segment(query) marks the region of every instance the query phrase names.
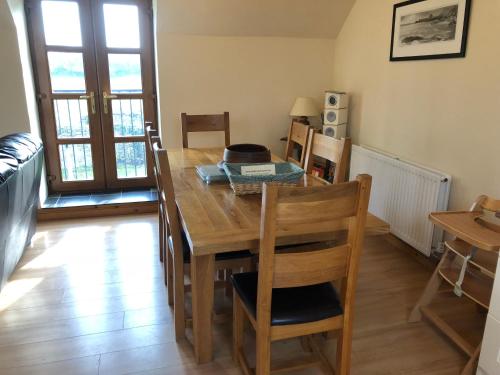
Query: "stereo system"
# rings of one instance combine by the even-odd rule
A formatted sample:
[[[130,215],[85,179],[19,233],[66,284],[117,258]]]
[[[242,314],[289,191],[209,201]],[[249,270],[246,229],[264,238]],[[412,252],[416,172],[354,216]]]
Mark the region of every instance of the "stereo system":
[[[347,116],[348,116],[346,107],[342,109],[325,109],[324,112],[324,125],[339,125],[346,124],[347,122]]]
[[[323,115],[323,134],[339,139],[346,136],[346,132],[348,117],[348,111],[349,97],[347,93],[330,90],[325,92],[325,107]]]
[[[338,109],[347,108],[349,103],[349,98],[348,96],[345,92],[327,91],[325,93],[325,109]]]
[[[323,125],[323,129],[322,133],[327,136],[332,137],[338,139],[345,138],[346,136],[346,124],[341,124],[343,125]]]

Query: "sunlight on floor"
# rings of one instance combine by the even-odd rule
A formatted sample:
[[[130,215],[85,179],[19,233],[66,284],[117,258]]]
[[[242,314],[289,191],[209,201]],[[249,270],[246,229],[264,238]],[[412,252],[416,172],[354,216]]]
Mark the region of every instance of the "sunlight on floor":
[[[13,280],[8,283],[0,293],[0,312],[6,309],[38,285],[44,278],[31,278],[29,279]]]
[[[66,265],[75,265],[82,270],[85,256],[96,251],[103,251],[102,245],[104,236],[111,229],[109,226],[84,227],[68,230],[60,240],[50,245],[51,239],[47,232],[42,232],[36,233],[33,242],[33,247],[40,247],[39,241],[43,241],[45,246],[49,248],[20,268],[22,271],[28,270],[54,268]],[[89,237],[89,228],[93,233]]]

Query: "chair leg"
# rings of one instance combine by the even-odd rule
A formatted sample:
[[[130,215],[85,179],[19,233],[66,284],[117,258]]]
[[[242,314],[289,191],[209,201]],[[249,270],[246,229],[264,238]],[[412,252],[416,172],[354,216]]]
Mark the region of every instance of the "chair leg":
[[[346,327],[344,325],[344,328],[340,334],[337,341],[337,359],[336,366],[335,375],[348,375],[350,372],[351,350],[351,341],[352,337],[349,333],[345,331]]]
[[[441,285],[443,280],[439,273],[439,269],[440,269],[449,265],[453,262],[455,256],[446,250],[441,259],[422,294],[417,303],[413,309],[409,317],[408,322],[415,322],[420,321],[422,317],[421,308],[429,305],[438,291]]]
[[[473,354],[462,371],[460,375],[472,375],[475,373],[474,371],[478,361],[481,349],[481,344],[483,343],[480,343],[477,347]]]
[[[160,262],[163,262],[164,260],[165,237],[165,233],[163,217],[162,213],[161,208],[158,209],[159,225],[159,254]]]
[[[217,280],[224,280],[225,278],[225,274],[224,269],[218,269],[217,272]]]
[[[175,264],[173,268],[174,268],[173,276],[174,280],[173,284],[174,292],[174,316],[175,334],[176,342],[185,337],[185,328],[186,324],[185,319],[185,305],[184,278],[184,274],[183,259],[177,259],[173,258],[174,262],[178,262],[181,264]]]
[[[268,334],[264,334],[258,331],[257,330],[256,339],[256,364],[255,375],[270,375],[271,357],[271,345],[270,338]]]
[[[312,349],[309,339],[309,337],[307,336],[301,336],[300,339],[300,343],[302,348],[305,352],[309,352],[309,353],[313,351],[313,347]]]
[[[174,301],[174,290],[173,263],[173,259],[172,255],[170,251],[167,246],[166,253],[166,258],[165,262],[166,266],[167,284],[168,298],[168,304],[173,307]]]
[[[225,272],[225,280],[226,284],[225,289],[225,296],[229,298],[231,298],[232,297],[233,289],[231,281],[232,270],[230,269],[226,269]]]
[[[245,317],[245,313],[242,307],[241,302],[239,298],[236,293],[233,293],[233,359],[236,364],[239,364],[239,353],[243,347],[244,325]]]
[[[169,250],[167,249],[162,249],[163,257],[163,261],[162,265],[164,273],[164,283],[168,291],[169,283],[170,285],[169,276],[170,276],[169,271],[169,262],[168,257]]]

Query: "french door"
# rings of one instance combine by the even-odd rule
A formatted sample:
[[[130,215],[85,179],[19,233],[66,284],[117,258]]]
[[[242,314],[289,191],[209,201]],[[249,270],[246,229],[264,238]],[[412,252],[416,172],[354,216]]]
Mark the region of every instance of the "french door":
[[[46,162],[49,186],[51,192],[86,191],[96,191],[110,189],[153,186],[152,159],[146,149],[145,121],[156,121],[152,27],[152,10],[150,0],[26,0],[26,9],[41,122],[46,151]]]

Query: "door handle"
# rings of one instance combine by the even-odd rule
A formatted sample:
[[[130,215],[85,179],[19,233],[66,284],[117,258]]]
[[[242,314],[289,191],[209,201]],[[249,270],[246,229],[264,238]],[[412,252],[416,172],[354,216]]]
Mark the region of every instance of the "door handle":
[[[107,114],[109,113],[108,104],[108,100],[113,99],[119,98],[118,97],[117,95],[113,95],[106,93],[108,92],[103,92],[103,109],[105,114]]]
[[[89,95],[81,95],[79,98],[81,99],[90,100],[91,109],[91,113],[95,115],[96,113],[96,108],[95,97],[94,92],[90,91]]]

